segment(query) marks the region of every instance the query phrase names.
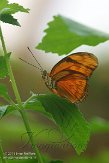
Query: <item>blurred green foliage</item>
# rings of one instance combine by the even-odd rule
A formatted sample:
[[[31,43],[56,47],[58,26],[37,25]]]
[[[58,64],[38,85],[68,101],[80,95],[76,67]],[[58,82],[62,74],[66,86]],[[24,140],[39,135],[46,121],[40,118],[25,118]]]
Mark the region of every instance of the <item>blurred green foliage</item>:
[[[109,111],[109,76],[107,75],[109,70],[109,66],[108,61],[101,64],[100,64],[98,68],[89,82],[89,91],[88,96],[84,102],[80,104],[79,105],[79,109],[80,108],[83,113],[84,111],[85,116],[88,120],[92,119],[93,124],[93,134],[89,143],[89,145],[85,153],[80,156],[75,156],[75,154],[74,150],[70,147],[67,148],[63,150],[64,149],[59,149],[55,148],[47,150],[44,151],[45,154],[48,154],[54,158],[60,158],[66,161],[64,162],[67,163],[74,163],[72,162],[81,163],[108,163],[109,161],[109,151],[108,153],[109,145],[108,140],[109,136],[108,132],[109,126],[108,127]],[[28,140],[27,135],[25,132],[25,129],[18,114],[15,111],[15,115],[10,114],[2,119],[1,120],[0,125],[1,133],[0,131],[0,136],[2,139],[3,143],[4,151],[31,151],[31,147],[28,145],[27,140]],[[60,140],[60,133],[59,131],[55,129],[51,132],[49,136],[48,137],[48,133],[49,129],[56,128],[55,124],[54,124],[40,113],[36,113],[35,111],[32,111],[28,114],[32,129],[35,134],[40,133],[37,137],[36,141],[40,144],[40,142],[43,144],[56,141],[55,142]],[[30,81],[29,86],[26,81],[28,77],[27,75],[27,78],[22,78],[22,80],[18,85],[23,99],[30,96],[29,92],[34,86],[34,92],[35,90],[37,94],[37,89],[38,81],[35,83],[33,82],[39,79],[37,79],[37,75],[32,72]],[[21,74],[28,74],[30,70],[28,69],[22,69],[22,66],[21,66],[17,63],[13,63],[13,67],[14,73],[16,77],[17,81],[21,80]],[[10,85],[9,87],[9,83],[6,79],[4,82],[8,84],[9,92],[14,98]],[[41,93],[45,93],[47,90],[45,86],[43,88],[44,92],[41,91]],[[99,119],[93,119],[96,115]],[[22,148],[22,147],[26,142],[27,144],[26,146]],[[28,162],[32,163],[32,160],[28,160]],[[14,68],[14,64],[15,64],[17,68]],[[9,160],[10,163],[13,160]],[[19,84],[23,84],[23,89],[22,86],[22,85]],[[102,126],[102,130],[101,132],[101,128]],[[20,161],[17,162],[21,162],[21,159]],[[40,81],[39,84],[40,86]]]
[[[109,68],[109,64],[107,60],[107,63],[103,63],[97,70],[95,74],[91,79],[90,81],[89,92],[89,96],[88,96],[86,101],[81,104],[79,104],[81,109],[84,113],[88,120],[93,119],[93,117],[97,116],[101,117],[101,120],[100,118],[92,120],[92,129],[93,127],[92,133],[94,133],[94,137],[96,132],[97,136],[96,134],[95,140],[91,139],[91,141],[87,150],[84,154],[85,155],[77,156],[71,147],[64,148],[58,149],[58,148],[51,146],[53,147],[48,150],[46,150],[42,153],[46,153],[56,159],[57,158],[65,160],[65,163],[74,163],[72,162],[81,163],[105,163],[109,162],[109,152],[108,147],[109,149],[108,136],[108,128],[109,130],[108,122],[104,120],[103,122],[102,117],[103,118],[108,120],[109,118],[109,78],[108,74]],[[27,133],[25,133],[25,129],[22,122],[21,121],[21,117],[19,117],[18,113],[15,113],[15,117],[11,115],[11,114],[1,120],[0,125],[0,137],[2,138],[4,151],[18,151],[22,152],[26,150],[28,153],[28,151],[32,151],[30,146],[29,145],[29,141],[27,137]],[[37,142],[40,144],[52,143],[60,140],[60,133],[57,129],[54,123],[47,119],[40,113],[36,113],[33,111],[31,111],[31,114],[28,114],[32,129]],[[38,78],[37,74],[32,73],[32,74],[27,70],[22,69],[22,67],[18,66],[15,62],[16,69],[14,69],[14,72],[22,98],[25,99],[29,96],[29,92],[33,86],[33,82]],[[12,91],[12,89],[8,80],[4,80],[8,85],[10,92],[9,90],[10,95],[14,98]],[[20,160],[21,163],[22,162],[34,162],[34,160]],[[41,84],[39,81],[39,85],[35,83],[34,86],[34,90],[36,90],[36,87],[40,85]],[[10,160],[8,161],[11,163],[16,161],[15,160]],[[26,80],[24,74],[27,74]],[[27,86],[27,84],[29,80],[31,81]],[[53,132],[48,132],[51,131],[51,128]],[[19,162],[19,160],[16,160],[17,161],[15,162]],[[91,150],[90,151],[90,146],[91,146]],[[90,144],[92,143],[92,147]],[[101,129],[102,126],[102,131]],[[93,157],[91,156],[94,155]]]

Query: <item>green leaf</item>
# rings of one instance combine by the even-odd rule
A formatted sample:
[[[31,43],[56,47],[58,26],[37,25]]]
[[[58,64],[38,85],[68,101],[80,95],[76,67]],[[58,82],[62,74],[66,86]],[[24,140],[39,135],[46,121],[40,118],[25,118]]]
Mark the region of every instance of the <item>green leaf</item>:
[[[28,13],[29,11],[29,9],[26,9],[22,6],[16,3],[12,3],[14,4],[8,4],[5,9],[2,10],[1,14],[14,14],[18,12],[23,12]]]
[[[23,106],[25,110],[32,110],[40,112],[44,114],[47,118],[52,119],[52,118],[51,114],[50,114],[46,112],[44,107],[42,105],[38,99],[37,101],[37,95],[35,95],[31,97],[29,101],[29,98],[26,102],[22,102]],[[5,115],[9,115],[7,114],[17,109],[14,108],[16,107],[14,107],[11,105],[7,105],[5,106],[1,106],[1,110],[2,112],[2,107],[7,108],[8,109],[4,110],[5,114],[1,114],[4,116]],[[3,90],[3,89],[2,90],[1,87],[3,88],[2,85],[1,83],[0,85],[0,89],[2,91],[1,93],[0,91],[0,95],[3,96],[4,94],[2,93],[4,92]],[[4,89],[6,93],[7,95],[6,88],[7,87],[4,87]],[[18,106],[17,103],[16,106]]]
[[[5,78],[8,74],[8,72],[5,59],[3,56],[0,56],[0,78]]]
[[[82,114],[80,112],[76,105],[71,103],[66,100],[55,95],[41,95],[37,97],[42,104],[46,111],[50,113],[54,119],[56,123],[60,128],[62,132],[63,133],[64,133],[66,138],[74,147],[77,153],[79,154],[83,151],[85,150],[87,143],[89,139],[90,133],[90,128],[88,122],[84,119]]]
[[[33,110],[37,111],[42,113],[50,119],[53,119],[51,115],[52,114],[47,113],[45,109],[37,98],[39,95],[33,94],[27,101],[23,103],[24,109]],[[29,101],[29,99],[30,99],[30,100]]]
[[[8,106],[0,106],[0,119],[3,117],[6,111]]]
[[[0,96],[4,98],[5,99],[10,100],[10,97],[9,97],[7,89],[5,85],[1,83],[0,84]]]
[[[29,109],[35,110],[43,112],[45,112],[45,110],[42,105],[37,99],[37,94],[36,96],[32,96],[30,100],[25,103],[24,104],[24,108]]]
[[[20,26],[19,21],[18,23],[17,19],[15,19],[12,15],[8,14],[1,14],[0,19],[2,21],[6,23],[12,24],[13,25]]]
[[[0,10],[2,10],[6,5],[7,7],[8,1],[7,0],[0,0]]]
[[[60,55],[64,54],[68,54],[70,52],[74,49],[80,46],[85,44],[86,45],[94,46],[109,39],[109,34],[104,33],[100,31],[98,31],[94,29],[81,24],[77,22],[67,18],[59,15],[60,16],[54,16],[54,20],[48,23],[48,28],[45,30],[46,34],[43,38],[41,44],[40,42],[36,48],[43,50],[45,50],[45,52],[50,52],[57,53]]]
[[[8,4],[10,3],[6,0],[0,0],[1,1],[0,4],[0,20],[6,23],[8,23],[14,25],[20,26],[19,21],[18,23],[17,19],[16,19],[11,15],[16,13],[19,12],[23,12],[28,13],[29,11],[29,9],[26,9],[22,6],[16,3],[14,3]]]
[[[0,106],[0,119],[4,117],[6,115],[7,115],[12,112],[16,110],[12,105],[3,105],[5,106]]]

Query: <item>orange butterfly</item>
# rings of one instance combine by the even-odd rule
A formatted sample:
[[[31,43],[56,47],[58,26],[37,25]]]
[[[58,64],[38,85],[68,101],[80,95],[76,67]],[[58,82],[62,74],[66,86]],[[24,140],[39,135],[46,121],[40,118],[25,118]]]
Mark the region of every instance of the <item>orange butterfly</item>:
[[[35,59],[38,64],[39,64],[42,76],[47,87],[54,93],[58,95],[67,99],[73,103],[76,103],[83,100],[86,94],[87,90],[88,80],[92,73],[94,71],[98,64],[98,60],[97,59],[93,54],[85,52],[80,52],[72,54],[64,58],[57,63],[52,69],[49,75],[46,70],[43,70],[41,66],[32,53],[29,48],[28,48],[32,55]],[[33,66],[37,68],[37,67],[33,65]],[[29,62],[28,64],[30,64]]]

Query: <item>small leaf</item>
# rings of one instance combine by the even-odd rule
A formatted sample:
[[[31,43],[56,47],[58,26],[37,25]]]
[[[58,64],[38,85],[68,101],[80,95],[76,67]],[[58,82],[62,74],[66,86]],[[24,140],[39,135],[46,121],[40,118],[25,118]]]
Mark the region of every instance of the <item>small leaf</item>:
[[[23,12],[28,13],[29,11],[29,9],[26,9],[22,6],[16,3],[13,3],[9,4],[7,0],[0,0],[0,20],[6,23],[8,23],[14,25],[20,26],[19,21],[18,23],[17,19],[16,19],[11,15],[16,13],[19,12]]]
[[[62,16],[54,16],[54,20],[48,23],[48,28],[45,30],[46,34],[43,38],[41,44],[40,42],[36,48],[43,50],[46,52],[58,53],[60,55],[64,54],[68,54],[70,52],[74,49],[82,45],[87,45],[94,46],[109,39],[109,34],[104,33],[100,31],[98,31],[94,29],[81,24],[77,22]]]
[[[29,11],[29,9],[25,9],[24,7],[16,3],[12,3],[14,4],[8,4],[4,10],[2,10],[1,14],[14,14],[18,12],[23,12],[28,13]]]
[[[0,96],[4,98],[5,99],[10,100],[10,97],[9,97],[7,89],[5,85],[1,83],[0,84]]]
[[[5,78],[8,74],[8,72],[5,59],[3,56],[0,56],[0,78]]]
[[[59,127],[60,127],[61,131],[64,133],[67,138],[66,138],[74,147],[77,153],[79,154],[83,151],[85,150],[87,143],[89,139],[90,133],[90,128],[88,122],[84,119],[82,114],[80,112],[76,105],[71,103],[66,100],[55,95],[41,95],[37,97],[42,104],[46,111],[50,113]]]
[[[8,106],[0,106],[0,119],[3,117],[6,111]]]
[[[0,119],[4,117],[4,116],[9,114],[10,113],[16,110],[12,105],[6,105],[4,106],[0,106]]]
[[[8,14],[1,14],[0,19],[2,21],[6,23],[12,24],[13,25],[20,26],[19,21],[18,23],[17,19],[15,19],[12,15]]]

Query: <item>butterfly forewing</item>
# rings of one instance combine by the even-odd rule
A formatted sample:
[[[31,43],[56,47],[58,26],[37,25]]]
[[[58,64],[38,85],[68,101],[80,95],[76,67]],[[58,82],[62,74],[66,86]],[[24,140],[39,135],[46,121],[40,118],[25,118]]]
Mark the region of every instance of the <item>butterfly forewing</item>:
[[[50,76],[51,77],[55,80],[59,72],[66,71],[70,71],[71,73],[75,72],[73,73],[78,73],[82,74],[87,77],[89,77],[97,66],[98,62],[96,57],[93,54],[84,52],[78,52],[80,53],[75,53],[68,56],[63,59],[55,65],[51,71]]]

